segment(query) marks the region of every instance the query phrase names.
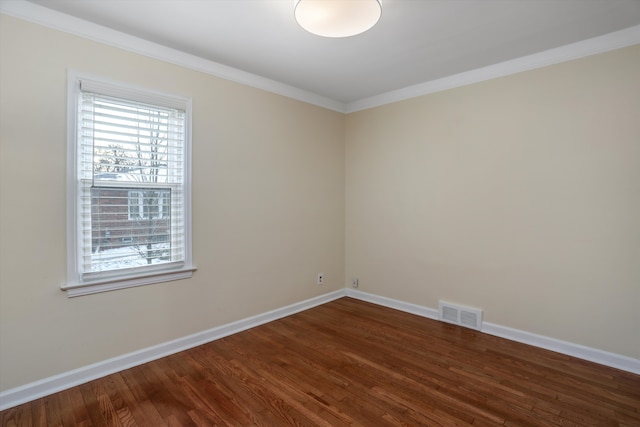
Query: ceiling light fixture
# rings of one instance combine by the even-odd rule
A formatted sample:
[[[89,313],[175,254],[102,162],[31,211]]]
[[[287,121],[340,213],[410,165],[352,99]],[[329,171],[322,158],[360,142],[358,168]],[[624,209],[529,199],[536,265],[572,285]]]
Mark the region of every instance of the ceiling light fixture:
[[[299,25],[307,31],[314,34],[325,37],[337,38],[353,36],[365,32],[374,26],[380,18],[382,9],[380,0],[295,0],[294,11],[295,18]]]

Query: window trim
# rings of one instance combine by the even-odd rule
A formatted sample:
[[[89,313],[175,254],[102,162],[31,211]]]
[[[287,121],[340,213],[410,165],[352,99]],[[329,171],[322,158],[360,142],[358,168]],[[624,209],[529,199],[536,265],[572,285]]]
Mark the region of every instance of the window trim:
[[[96,76],[78,72],[70,69],[68,73],[67,84],[67,194],[66,202],[67,216],[66,230],[67,246],[67,274],[66,283],[59,287],[67,293],[67,297],[72,297],[189,278],[196,269],[192,264],[192,145],[191,137],[192,117],[192,98],[173,95]],[[118,96],[136,101],[160,104],[167,103],[179,106],[185,110],[185,146],[184,169],[184,261],[162,265],[156,268],[135,273],[127,272],[109,274],[101,277],[83,279],[80,266],[81,236],[80,218],[77,200],[79,196],[80,188],[78,180],[77,147],[77,139],[78,97],[80,93],[80,82],[84,80],[103,87],[108,91],[113,91]]]

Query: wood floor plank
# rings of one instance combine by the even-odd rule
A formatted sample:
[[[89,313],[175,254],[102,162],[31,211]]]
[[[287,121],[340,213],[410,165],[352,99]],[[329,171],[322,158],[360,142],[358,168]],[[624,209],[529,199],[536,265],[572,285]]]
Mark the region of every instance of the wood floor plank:
[[[480,427],[511,426],[640,426],[640,376],[537,348],[349,298],[342,299],[161,359],[139,366],[0,412],[0,426],[246,426],[473,426]]]
[[[78,386],[81,395],[91,421],[91,424],[96,427],[107,427],[109,425],[105,419],[97,397],[94,390],[100,379]]]

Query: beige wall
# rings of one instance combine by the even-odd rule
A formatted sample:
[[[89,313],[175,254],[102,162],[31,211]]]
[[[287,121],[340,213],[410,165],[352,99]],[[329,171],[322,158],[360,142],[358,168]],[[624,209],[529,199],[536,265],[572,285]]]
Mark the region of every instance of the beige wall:
[[[437,309],[439,299],[484,309],[485,321],[637,358],[640,352],[640,45],[352,114],[347,117],[346,146],[346,277],[359,276],[361,290]]]
[[[0,31],[0,391],[40,379],[330,292],[344,287],[344,115],[99,44],[1,15]],[[69,299],[58,287],[65,281],[65,208],[66,86],[68,68],[193,98],[193,194],[194,264],[199,268],[192,279]],[[322,287],[315,284],[317,272],[325,272],[326,282]]]

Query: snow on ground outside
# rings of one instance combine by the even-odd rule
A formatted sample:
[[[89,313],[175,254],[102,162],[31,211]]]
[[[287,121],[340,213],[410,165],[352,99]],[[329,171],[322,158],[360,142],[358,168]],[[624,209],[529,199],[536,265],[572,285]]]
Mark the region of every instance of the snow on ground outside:
[[[138,246],[132,246],[103,250],[92,254],[92,271],[101,271],[128,268],[148,265],[147,259],[144,255],[146,252],[146,246],[142,245]],[[152,252],[158,251],[158,256],[162,256],[163,258],[152,258],[152,264],[159,264],[169,261],[166,259],[162,259],[169,254],[170,247],[168,243],[153,244]]]

